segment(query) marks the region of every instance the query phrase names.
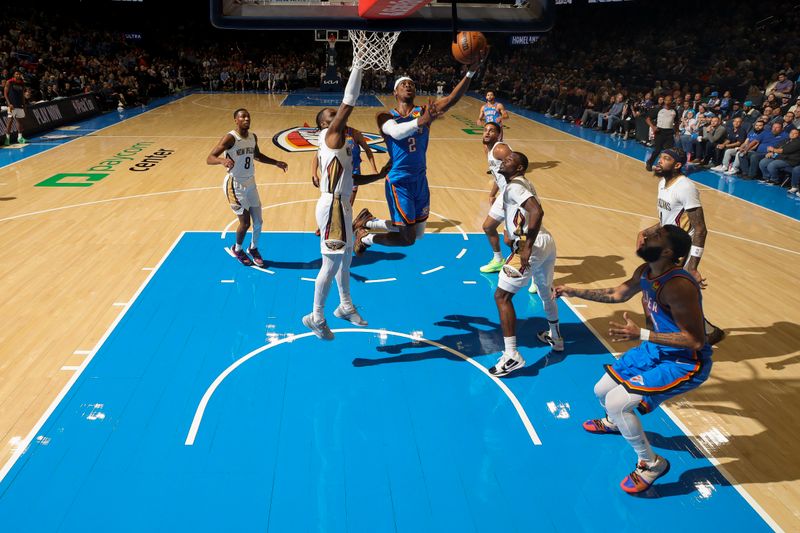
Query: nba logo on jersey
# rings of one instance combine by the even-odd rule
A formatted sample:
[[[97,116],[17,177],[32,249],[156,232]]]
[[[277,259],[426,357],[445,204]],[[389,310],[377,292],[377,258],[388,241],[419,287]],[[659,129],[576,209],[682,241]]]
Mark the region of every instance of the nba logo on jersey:
[[[644,385],[643,379],[641,375],[637,375],[628,379],[629,382],[635,383],[639,385]]]

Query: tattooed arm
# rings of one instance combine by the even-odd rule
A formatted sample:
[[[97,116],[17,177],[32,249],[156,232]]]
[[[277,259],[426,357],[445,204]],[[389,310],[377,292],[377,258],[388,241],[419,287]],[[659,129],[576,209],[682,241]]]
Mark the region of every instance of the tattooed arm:
[[[627,301],[641,290],[639,282],[642,272],[646,265],[646,263],[637,268],[632,277],[627,280],[617,287],[613,288],[599,289],[579,289],[562,285],[555,287],[555,293],[556,297],[567,296],[605,303],[619,303]]]

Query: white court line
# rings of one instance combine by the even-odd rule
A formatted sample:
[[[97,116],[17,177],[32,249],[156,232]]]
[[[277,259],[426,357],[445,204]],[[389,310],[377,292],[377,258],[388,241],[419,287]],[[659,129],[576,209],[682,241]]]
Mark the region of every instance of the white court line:
[[[227,284],[233,283],[236,281],[232,279],[223,279],[219,282]]]
[[[333,333],[364,333],[384,335],[391,335],[411,340],[415,342],[423,342],[452,354],[471,364],[496,384],[508,397],[515,409],[534,445],[541,445],[542,443],[522,405],[510,389],[499,379],[491,375],[485,367],[470,357],[449,347],[422,337],[383,329],[346,328],[342,329],[333,329]],[[198,405],[185,441],[185,446],[193,446],[206,408],[215,391],[228,375],[248,360],[263,352],[278,345],[315,335],[313,332],[308,332],[279,339],[250,352],[233,363],[220,374],[211,384],[205,392]]]
[[[467,253],[467,249],[466,248],[462,248],[458,255],[457,254],[456,259],[460,259]]]
[[[144,267],[140,270],[145,271],[152,271],[155,269],[152,267]]]
[[[662,404],[659,406],[687,438],[691,440],[695,446],[723,476],[730,484],[761,517],[766,523],[776,531],[784,531],[775,521],[749,493],[746,489],[739,484],[736,480],[718,460],[712,455],[706,453],[705,447],[700,444],[685,425],[680,420],[666,405]],[[561,299],[574,313],[597,339],[601,342],[608,352],[612,354],[616,357],[620,357],[621,353],[616,351],[608,342],[583,316],[567,298],[562,297]]]
[[[396,281],[398,279],[393,277],[392,278],[388,278],[369,280],[365,280],[365,283],[380,283]]]
[[[81,375],[101,347],[132,306],[127,306],[117,316],[87,357],[65,385],[34,426],[11,457],[0,470],[0,483],[26,450],[38,432]],[[137,299],[147,285],[152,279],[182,238],[185,232],[181,232],[151,273],[143,282],[132,298],[131,303]]]
[[[66,365],[68,366],[62,366],[60,370],[65,371],[76,371],[80,369],[80,366],[72,366]]]
[[[654,216],[629,211],[612,208],[596,205],[548,197],[540,196],[541,199],[553,202],[601,210],[627,215],[635,216],[647,219],[656,220]],[[715,230],[709,229],[708,233],[715,234],[750,243],[774,249],[780,251],[796,255],[800,255],[800,251],[785,248],[760,241],[758,241],[735,235]],[[436,188],[458,190],[485,193],[485,190],[472,188],[448,186],[435,186],[431,185],[430,188]]]
[[[92,351],[88,350],[76,350],[72,353],[75,355],[90,355]]]
[[[584,304],[573,304],[573,307],[578,308],[585,308],[588,306]]]
[[[422,275],[427,275],[437,271],[441,270],[445,268],[446,267],[441,265],[431,269],[421,272]]]
[[[468,285],[474,285],[478,282],[470,280],[466,280],[461,283]]]
[[[317,281],[316,280],[315,278],[301,277],[300,279],[304,281],[313,282]]]
[[[125,307],[129,305],[129,303],[127,302],[114,302],[112,305],[116,307]]]

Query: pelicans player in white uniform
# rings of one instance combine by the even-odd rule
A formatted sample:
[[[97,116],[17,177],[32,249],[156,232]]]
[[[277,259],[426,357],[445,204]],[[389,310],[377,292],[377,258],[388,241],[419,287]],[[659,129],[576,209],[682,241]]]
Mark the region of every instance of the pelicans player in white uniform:
[[[486,273],[500,272],[504,262],[500,249],[499,237],[497,229],[504,219],[503,194],[506,184],[505,177],[499,173],[500,164],[512,151],[509,145],[499,140],[501,129],[500,124],[489,122],[484,126],[483,139],[483,144],[486,149],[489,169],[494,178],[490,195],[490,209],[486,218],[483,223],[483,229],[488,239],[493,252],[493,259],[487,264],[480,267],[480,271]]]
[[[639,233],[637,239],[637,250],[643,244],[645,237],[654,234],[659,227],[667,225],[675,225],[688,232],[692,240],[691,250],[684,267],[695,279],[701,288],[706,288],[706,282],[698,270],[699,263],[703,254],[707,232],[700,196],[695,184],[682,173],[686,163],[686,154],[680,148],[671,148],[660,153],[658,165],[654,169],[654,174],[660,178],[658,189],[658,202],[659,222]],[[724,337],[725,332],[706,320],[705,327],[708,343],[713,346]]]
[[[321,170],[319,182],[320,196],[316,206],[316,219],[320,233],[321,269],[316,279],[312,313],[303,317],[302,322],[321,339],[330,340],[335,336],[326,323],[324,307],[334,277],[339,290],[340,304],[334,312],[335,316],[359,326],[366,326],[367,322],[360,316],[352,302],[349,285],[351,264],[354,244],[351,201],[354,185],[361,185],[385,178],[388,166],[378,174],[358,176],[354,179],[353,168],[352,145],[347,142],[347,121],[358,99],[362,75],[361,69],[354,68],[348,81],[342,103],[338,109],[324,108],[317,114],[316,123],[320,129],[317,167]]]
[[[505,239],[513,248],[499,274],[498,286],[495,292],[495,301],[498,309],[504,341],[504,349],[497,362],[489,371],[493,375],[500,377],[524,367],[525,361],[516,346],[516,315],[512,300],[513,296],[533,279],[539,288],[539,292],[550,328],[537,334],[539,340],[551,346],[553,351],[564,351],[564,341],[560,332],[557,304],[552,287],[556,257],[556,248],[554,239],[542,225],[544,213],[533,186],[525,177],[528,161],[526,156],[519,152],[512,152],[501,161],[499,172],[507,181],[502,195],[505,214]]]
[[[263,267],[265,263],[257,248],[263,224],[262,207],[254,177],[256,161],[277,166],[285,172],[288,167],[287,163],[270,158],[260,152],[255,134],[250,132],[250,113],[245,109],[241,108],[234,111],[233,115],[236,127],[225,135],[207,157],[207,164],[211,165],[222,164],[228,171],[224,179],[223,188],[231,208],[237,216],[239,222],[236,232],[236,243],[230,248],[233,254],[244,266],[252,266],[254,262],[259,267]],[[253,229],[251,243],[248,251],[250,256],[243,249],[244,238],[251,224]]]

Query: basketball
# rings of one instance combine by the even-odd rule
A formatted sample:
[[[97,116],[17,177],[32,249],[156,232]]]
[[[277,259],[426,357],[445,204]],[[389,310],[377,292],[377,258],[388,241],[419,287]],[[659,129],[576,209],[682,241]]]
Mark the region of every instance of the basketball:
[[[451,47],[453,57],[459,62],[467,65],[475,63],[480,60],[481,53],[487,48],[488,44],[484,35],[480,32],[460,32],[457,36],[456,41],[452,43]]]

